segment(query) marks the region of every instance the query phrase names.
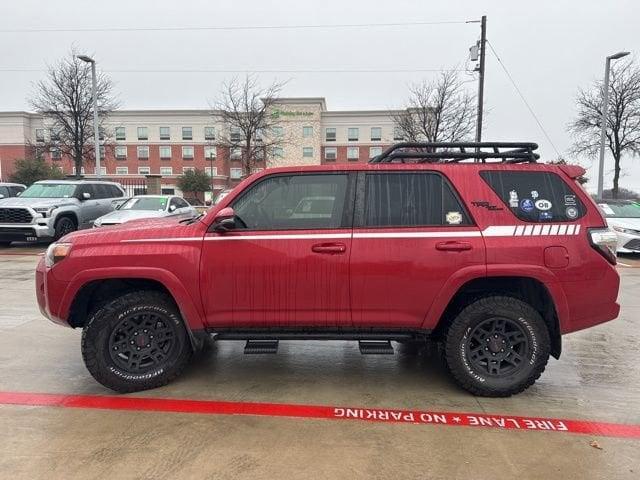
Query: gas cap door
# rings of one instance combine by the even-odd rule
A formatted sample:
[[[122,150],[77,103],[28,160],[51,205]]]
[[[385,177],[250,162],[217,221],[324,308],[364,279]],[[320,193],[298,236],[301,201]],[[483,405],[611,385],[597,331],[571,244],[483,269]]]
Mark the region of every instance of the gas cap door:
[[[545,248],[544,253],[544,261],[545,265],[549,268],[557,269],[566,268],[569,264],[569,255],[568,251],[565,247],[561,246],[551,246]]]

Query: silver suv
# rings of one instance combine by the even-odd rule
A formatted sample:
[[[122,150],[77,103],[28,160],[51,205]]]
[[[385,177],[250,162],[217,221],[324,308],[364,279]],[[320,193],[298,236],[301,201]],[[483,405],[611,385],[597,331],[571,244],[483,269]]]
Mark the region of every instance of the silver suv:
[[[111,182],[76,180],[46,180],[37,182],[26,189],[19,197],[0,200],[0,244],[6,245],[13,241],[23,241],[34,242],[44,240],[58,239],[74,230],[91,227],[95,219],[113,210],[112,201],[125,196],[125,192],[119,184]]]

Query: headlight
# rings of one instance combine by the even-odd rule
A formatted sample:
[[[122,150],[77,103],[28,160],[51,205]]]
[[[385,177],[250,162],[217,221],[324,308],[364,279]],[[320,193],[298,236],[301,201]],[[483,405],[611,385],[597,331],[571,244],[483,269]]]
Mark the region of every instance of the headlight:
[[[41,214],[41,216],[46,218],[47,217],[51,216],[52,212],[58,207],[56,206],[52,206],[54,207],[38,207],[34,208],[34,212]]]
[[[45,265],[50,268],[60,261],[67,257],[69,255],[72,245],[71,243],[52,243],[47,249],[45,256]]]
[[[612,228],[616,231],[622,233],[634,235],[640,235],[640,231],[632,229],[622,228],[624,227],[613,226]]]

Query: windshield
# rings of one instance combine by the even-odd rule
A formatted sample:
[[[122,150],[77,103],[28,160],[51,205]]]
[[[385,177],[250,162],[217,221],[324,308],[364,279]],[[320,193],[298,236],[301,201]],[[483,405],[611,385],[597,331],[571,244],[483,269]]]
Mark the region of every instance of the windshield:
[[[124,203],[120,209],[121,210],[136,210],[159,211],[165,211],[167,203],[167,198],[161,197],[133,197]]]
[[[599,205],[606,217],[611,218],[640,218],[640,203],[624,203],[626,204],[601,203]]]
[[[59,184],[47,183],[45,184],[34,184],[29,187],[21,194],[21,198],[69,198],[73,196],[77,185],[71,184]]]

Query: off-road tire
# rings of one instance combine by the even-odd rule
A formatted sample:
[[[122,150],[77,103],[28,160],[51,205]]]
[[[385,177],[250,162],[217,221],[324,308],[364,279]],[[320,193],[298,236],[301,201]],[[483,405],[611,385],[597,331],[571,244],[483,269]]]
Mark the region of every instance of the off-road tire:
[[[56,220],[54,227],[54,240],[57,241],[65,235],[74,231],[77,230],[77,225],[75,221],[71,218],[67,216],[64,216]]]
[[[180,314],[173,302],[164,294],[153,290],[127,293],[105,304],[94,313],[83,328],[81,347],[84,363],[93,377],[104,386],[118,392],[127,393],[151,389],[165,385],[179,376],[187,365],[192,355],[192,349],[189,337]],[[164,354],[162,360],[146,369],[135,371],[129,370],[116,360],[109,349],[114,349],[113,336],[120,335],[122,323],[131,317],[135,324],[137,315],[147,315],[147,319],[152,318],[159,318],[166,330],[170,330],[172,341],[169,351]],[[154,345],[148,340],[152,346],[150,350],[143,349],[140,355],[145,355],[144,351],[153,352]],[[127,347],[133,349],[138,347]]]
[[[528,303],[509,296],[489,296],[477,300],[465,307],[453,320],[447,329],[443,343],[445,365],[458,385],[475,395],[489,397],[506,397],[522,392],[533,384],[540,376],[544,370],[550,354],[550,339],[548,329],[541,315]],[[520,328],[526,338],[528,355],[515,371],[502,374],[491,374],[475,364],[471,357],[469,348],[470,342],[478,342],[477,337],[472,337],[480,326],[490,322],[492,318],[506,319],[508,324],[516,329]]]

